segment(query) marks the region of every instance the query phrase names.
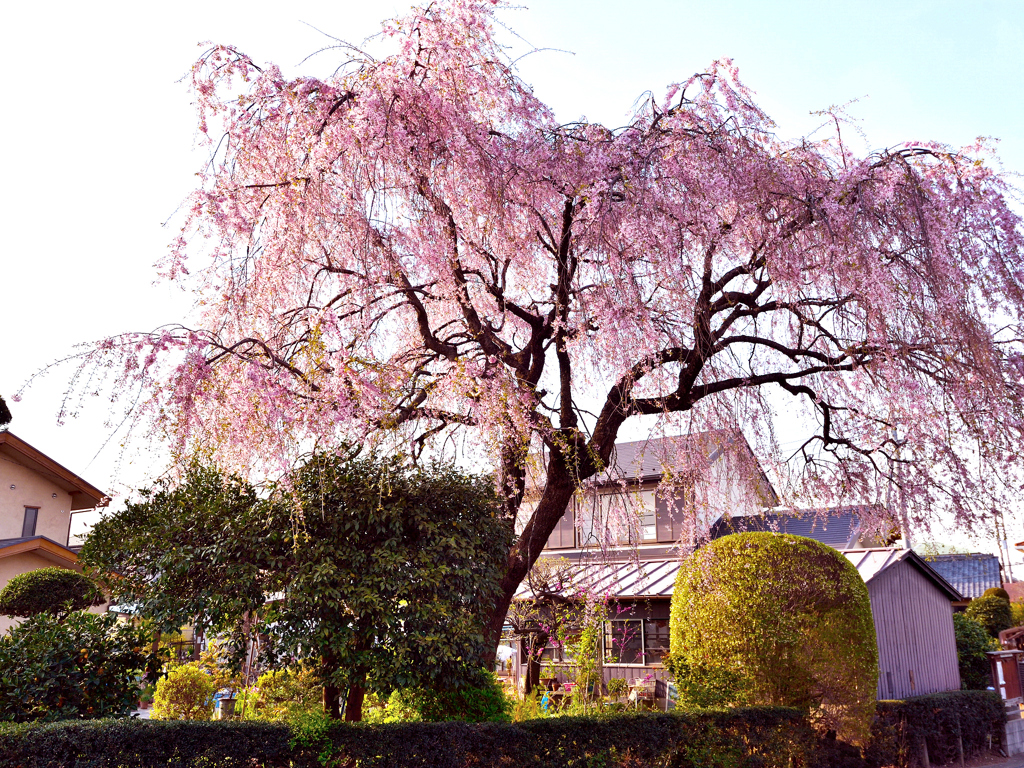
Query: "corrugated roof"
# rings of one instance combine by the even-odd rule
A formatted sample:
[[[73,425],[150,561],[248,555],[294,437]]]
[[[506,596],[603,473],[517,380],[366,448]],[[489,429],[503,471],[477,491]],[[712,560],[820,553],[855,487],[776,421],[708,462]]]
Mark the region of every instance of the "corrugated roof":
[[[998,559],[995,555],[984,553],[929,555],[923,558],[927,563],[966,598],[974,599],[982,596],[987,589],[1002,587],[1002,582]]]
[[[744,517],[722,518],[713,525],[710,532],[710,539],[717,539],[729,534],[752,531],[766,531],[791,534],[810,538],[841,550],[856,546],[860,531],[860,517],[864,506],[846,506],[829,509],[825,511],[807,510],[788,512],[771,512]]]
[[[871,548],[848,550],[842,552],[855,566],[866,583],[868,583],[887,568],[898,562],[907,562],[916,568],[942,590],[946,592],[950,600],[955,602],[964,599],[959,590],[911,549]]]
[[[563,593],[570,594],[577,590],[583,590],[612,599],[634,599],[656,597],[670,598],[681,564],[679,559],[658,561],[595,563],[579,566],[574,577]],[[868,583],[886,569],[899,562],[908,561],[930,579],[953,601],[961,600],[960,593],[911,550],[877,548],[841,551],[857,569],[864,581]],[[517,590],[516,599],[531,599],[533,595],[525,581]]]

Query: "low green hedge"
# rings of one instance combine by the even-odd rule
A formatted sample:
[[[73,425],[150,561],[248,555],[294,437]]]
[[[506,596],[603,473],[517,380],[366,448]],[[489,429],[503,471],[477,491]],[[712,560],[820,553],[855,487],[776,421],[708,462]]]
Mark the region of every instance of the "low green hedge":
[[[961,691],[879,703],[871,741],[862,758],[859,750],[832,739],[817,739],[803,712],[781,708],[747,708],[541,719],[516,724],[447,722],[443,723],[334,724],[321,732],[313,722],[305,730],[307,746],[296,745],[296,732],[281,723],[112,720],[0,725],[0,768],[319,768],[323,765],[351,768],[454,768],[501,766],[520,768],[624,768],[628,766],[662,766],[674,768],[776,768],[868,768],[880,766],[908,766],[918,759],[921,741],[925,739],[932,763],[954,763],[958,756],[957,735],[967,757],[999,744],[1003,720],[1002,702],[992,691]]]
[[[954,691],[910,698],[900,701],[878,701],[869,747],[865,751],[866,761],[873,766],[908,766],[919,761],[922,740],[926,743],[930,762],[937,764],[958,763],[959,756],[958,735],[961,740],[965,759],[986,751],[990,745],[994,748],[1000,746],[1005,718],[1002,701],[996,693],[989,691]]]
[[[642,766],[721,767],[829,766],[829,758],[817,759],[817,742],[803,714],[793,709],[753,708],[722,711],[638,714],[603,717],[542,719],[518,724],[449,722],[372,725],[333,725],[327,733],[327,740],[310,747],[291,747],[292,732],[282,724],[241,722],[152,722],[132,720],[78,721],[36,725],[23,724],[0,727],[0,768],[189,768],[207,766],[259,768],[319,768],[320,753],[332,755],[328,765],[363,768],[505,766],[544,768]]]

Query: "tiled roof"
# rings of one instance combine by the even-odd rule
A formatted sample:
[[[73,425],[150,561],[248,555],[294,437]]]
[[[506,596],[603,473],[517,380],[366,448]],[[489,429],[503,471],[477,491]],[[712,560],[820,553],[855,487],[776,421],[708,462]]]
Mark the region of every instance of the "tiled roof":
[[[995,555],[983,553],[964,554],[927,555],[923,559],[966,598],[974,599],[982,596],[986,589],[1002,586],[999,561]]]
[[[717,539],[729,534],[752,531],[768,531],[791,534],[810,538],[838,549],[843,549],[856,546],[860,531],[860,513],[863,507],[857,506],[844,506],[823,511],[809,510],[786,512],[773,512],[744,517],[722,518],[711,527],[710,539]]]

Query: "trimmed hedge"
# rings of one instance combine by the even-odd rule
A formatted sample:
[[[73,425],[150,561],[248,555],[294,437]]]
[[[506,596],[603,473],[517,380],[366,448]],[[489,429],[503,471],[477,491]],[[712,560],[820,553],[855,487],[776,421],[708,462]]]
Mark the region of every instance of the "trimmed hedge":
[[[0,726],[0,768],[317,768],[325,764],[342,768],[476,768],[493,765],[520,768],[616,768],[669,765],[673,768],[783,768],[870,768],[913,765],[918,761],[921,740],[926,740],[932,764],[957,762],[959,733],[966,758],[985,750],[991,735],[993,748],[999,745],[1004,717],[999,696],[987,691],[961,691],[879,702],[871,740],[862,759],[859,750],[832,738],[819,739],[799,710],[779,708],[704,710],[591,717],[539,719],[516,724],[448,722],[371,725],[338,723],[330,726],[322,740],[306,747],[296,746],[295,732],[283,723],[113,720],[75,721],[41,724],[9,724]],[[331,758],[321,764],[321,754]]]
[[[990,742],[993,748],[1000,746],[1005,718],[1001,699],[993,691],[955,691],[919,696],[900,701],[878,701],[869,747],[865,751],[866,761],[873,766],[906,766],[919,762],[921,742],[926,741],[930,761],[934,764],[958,763],[959,754],[957,738],[961,739],[965,759],[986,751]]]
[[[763,768],[834,765],[835,742],[826,745],[820,758],[817,740],[804,715],[793,709],[754,708],[719,711],[639,714],[602,717],[541,719],[517,724],[448,722],[375,725],[336,724],[328,732],[329,743],[305,748],[290,746],[292,731],[284,724],[249,722],[152,722],[133,720],[70,722],[35,725],[21,724],[0,727],[0,768],[190,768],[202,766],[261,768],[319,768],[319,752],[330,752],[335,765],[365,768],[503,766],[539,768],[566,768],[670,765],[674,768],[753,766]]]

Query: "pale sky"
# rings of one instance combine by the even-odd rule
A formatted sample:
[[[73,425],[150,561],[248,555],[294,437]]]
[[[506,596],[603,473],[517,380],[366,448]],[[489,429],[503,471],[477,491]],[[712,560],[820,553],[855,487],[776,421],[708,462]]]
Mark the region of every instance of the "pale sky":
[[[382,19],[405,12],[409,2],[213,0],[155,4],[63,1],[7,4],[0,33],[0,67],[8,82],[0,122],[3,176],[0,191],[0,299],[6,331],[0,332],[0,389],[15,415],[11,430],[102,489],[121,494],[163,470],[160,448],[137,443],[118,469],[119,441],[104,446],[106,402],[92,399],[82,403],[78,416],[57,427],[56,416],[71,370],[58,371],[28,389],[21,403],[9,399],[34,372],[84,343],[126,330],[144,330],[186,318],[191,301],[172,286],[154,285],[153,263],[163,256],[174,229],[163,226],[192,187],[203,156],[193,150],[195,116],[183,78],[206,40],[234,44],[258,62],[275,61],[289,74],[330,72],[334,54],[327,52],[302,65],[303,58],[331,41],[311,27],[356,43],[376,32]],[[937,140],[960,146],[980,135],[1001,139],[1000,153],[1007,171],[1024,172],[1024,2],[865,0],[850,2],[773,1],[537,0],[517,9],[504,9],[499,17],[534,47],[546,49],[520,61],[520,74],[565,122],[583,117],[614,127],[623,123],[636,99],[649,89],[659,96],[669,84],[706,68],[715,58],[731,57],[784,138],[801,136],[822,122],[810,112],[859,99],[852,107],[872,150],[909,140]],[[1011,527],[1011,538],[1024,539],[1020,521]]]

